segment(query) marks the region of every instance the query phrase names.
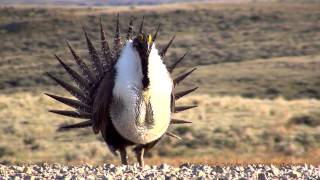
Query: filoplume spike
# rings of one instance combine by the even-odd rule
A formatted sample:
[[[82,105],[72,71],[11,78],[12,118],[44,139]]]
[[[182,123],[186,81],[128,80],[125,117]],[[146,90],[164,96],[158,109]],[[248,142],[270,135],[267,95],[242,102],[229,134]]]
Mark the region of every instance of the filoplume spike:
[[[168,43],[163,49],[160,53],[160,55],[162,58],[166,56],[165,55],[170,46],[175,38],[175,34]]]
[[[50,94],[46,93],[44,93],[48,96],[62,103],[74,108],[83,110],[85,112],[91,112],[91,107],[86,104],[85,104],[80,101],[76,100],[63,97]]]
[[[144,21],[144,15],[142,18],[142,21],[140,25],[139,32],[140,33],[144,32],[143,31]]]
[[[197,69],[195,68],[191,69],[191,70],[184,73],[180,74],[174,79],[174,83],[175,85],[178,84],[188,76],[194,71]]]
[[[198,106],[192,105],[190,106],[179,106],[175,107],[175,113],[181,112],[189,109],[197,107]]]
[[[91,114],[89,113],[75,111],[63,110],[49,110],[49,112],[64,116],[75,118],[85,119],[89,119],[91,118]]]
[[[177,119],[172,119],[171,122],[171,124],[184,124],[193,123],[190,121],[183,120]]]
[[[185,57],[185,56],[189,53],[187,52],[175,62],[168,68],[168,70],[171,74],[176,67]]]
[[[75,128],[84,128],[92,126],[92,121],[90,120],[86,120],[88,121],[84,121],[79,123],[68,125],[64,125],[60,127],[59,127],[58,131],[62,131]]]
[[[196,90],[197,89],[199,88],[197,87],[193,88],[188,90],[182,91],[175,93],[175,100],[177,100],[186,95],[187,95],[192,92]]]
[[[153,35],[152,42],[155,42],[157,38],[159,30],[160,30],[161,24],[162,23],[159,23],[156,30],[155,34]]]
[[[181,136],[180,138],[179,136],[175,134],[170,132],[166,132],[166,136],[167,135],[171,137],[173,137],[177,139],[181,140]]]

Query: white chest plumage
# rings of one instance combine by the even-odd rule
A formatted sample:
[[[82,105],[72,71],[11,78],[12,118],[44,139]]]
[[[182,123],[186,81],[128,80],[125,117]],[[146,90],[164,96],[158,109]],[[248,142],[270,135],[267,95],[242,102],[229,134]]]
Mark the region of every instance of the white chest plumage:
[[[132,41],[128,41],[125,46],[115,67],[116,71],[115,83],[113,91],[113,100],[110,109],[110,113],[113,124],[118,132],[125,138],[137,144],[145,144],[153,141],[161,137],[166,131],[170,123],[171,115],[170,104],[173,84],[168,71],[162,61],[155,46],[153,45],[149,55],[148,63],[148,75],[150,82],[149,88],[145,91],[143,91],[142,79],[143,77],[140,58],[138,52],[132,47]],[[146,121],[148,115],[146,102],[150,102],[152,110],[152,127],[143,122]]]

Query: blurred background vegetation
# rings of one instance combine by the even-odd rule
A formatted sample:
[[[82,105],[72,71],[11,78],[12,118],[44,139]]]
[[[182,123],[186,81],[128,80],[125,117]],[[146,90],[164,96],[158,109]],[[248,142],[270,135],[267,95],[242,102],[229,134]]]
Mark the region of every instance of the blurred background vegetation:
[[[165,62],[169,64],[186,52],[190,53],[177,72],[182,71],[193,66],[199,67],[195,74],[182,84],[182,88],[196,85],[200,87],[198,91],[179,102],[200,105],[195,109],[179,114],[175,117],[193,120],[193,125],[172,127],[172,131],[181,136],[183,140],[170,139],[166,137],[148,155],[150,163],[159,163],[163,161],[173,163],[188,161],[212,163],[247,162],[301,162],[320,163],[320,3],[316,1],[289,1],[261,1],[221,1],[164,4],[149,6],[145,5],[111,6],[70,6],[62,7],[63,4],[48,4],[40,6],[32,4],[17,4],[0,1],[0,142],[0,163],[30,163],[47,162],[80,163],[87,162],[97,164],[105,162],[114,162],[118,159],[109,153],[101,137],[93,134],[91,129],[84,129],[71,132],[55,132],[60,124],[78,121],[70,118],[63,118],[47,112],[48,109],[65,108],[42,94],[49,91],[64,95],[64,91],[44,74],[48,72],[68,78],[62,68],[54,58],[53,54],[61,55],[70,65],[74,64],[66,46],[65,40],[70,42],[84,58],[88,57],[83,32],[81,26],[85,27],[99,49],[99,18],[101,17],[108,36],[111,42],[115,26],[116,13],[120,13],[122,32],[125,32],[130,16],[134,17],[136,26],[140,23],[141,17],[145,15],[145,30],[150,33],[154,32],[158,23],[162,24],[158,45],[162,48],[174,33],[176,37]]]

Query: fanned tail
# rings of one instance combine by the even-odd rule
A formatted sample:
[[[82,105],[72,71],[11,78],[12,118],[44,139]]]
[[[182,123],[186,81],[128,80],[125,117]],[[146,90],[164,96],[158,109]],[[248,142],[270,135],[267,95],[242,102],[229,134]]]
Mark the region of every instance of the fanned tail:
[[[59,56],[55,55],[56,58],[61,65],[70,76],[74,82],[67,82],[49,73],[48,76],[72,95],[75,99],[55,95],[47,93],[44,93],[48,96],[74,109],[75,110],[49,110],[49,112],[68,117],[83,119],[88,119],[79,123],[61,126],[58,130],[65,130],[77,128],[94,127],[96,122],[92,120],[93,116],[93,110],[95,94],[100,83],[105,74],[113,70],[115,64],[121,50],[122,46],[120,34],[120,30],[119,15],[118,15],[115,35],[114,40],[113,52],[111,51],[103,28],[102,21],[100,18],[100,29],[101,49],[100,53],[93,44],[84,27],[83,30],[87,45],[88,51],[90,58],[88,63],[92,66],[88,66],[86,62],[78,55],[68,41],[67,45],[79,70],[78,72],[65,63]],[[129,30],[128,34],[132,34],[132,20],[129,26]],[[96,129],[94,132],[97,133]]]

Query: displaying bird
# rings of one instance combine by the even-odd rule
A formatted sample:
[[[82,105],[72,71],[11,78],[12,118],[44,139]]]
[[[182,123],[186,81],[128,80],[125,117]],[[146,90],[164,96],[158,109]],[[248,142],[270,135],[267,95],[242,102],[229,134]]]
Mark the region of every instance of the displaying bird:
[[[175,106],[175,101],[197,89],[197,87],[187,90],[179,92],[175,92],[176,86],[196,69],[195,68],[189,71],[183,73],[172,79],[170,74],[184,58],[186,54],[166,68],[164,62],[165,54],[174,40],[174,36],[164,48],[160,51],[156,48],[156,39],[161,25],[159,25],[154,35],[147,35],[143,30],[144,21],[142,21],[138,31],[133,37],[133,20],[131,18],[126,36],[126,41],[122,43],[120,34],[119,19],[119,14],[117,17],[116,30],[112,49],[110,48],[106,39],[102,24],[100,18],[101,44],[101,51],[97,51],[84,28],[84,32],[90,57],[90,66],[79,56],[69,43],[66,43],[78,66],[79,72],[72,68],[56,55],[56,58],[75,82],[75,84],[64,81],[49,73],[48,76],[61,86],[77,99],[72,99],[45,93],[50,97],[75,109],[71,111],[67,110],[49,110],[50,112],[65,116],[87,120],[74,124],[61,126],[58,130],[65,130],[79,128],[92,127],[94,133],[101,133],[111,152],[116,155],[119,151],[122,164],[128,164],[128,160],[126,148],[129,146],[134,146],[133,150],[135,151],[138,163],[142,166],[144,166],[143,154],[148,151],[165,135],[178,138],[178,136],[167,131],[170,125],[177,124],[192,123],[189,121],[181,120],[172,118],[173,114],[195,107],[196,106]]]

